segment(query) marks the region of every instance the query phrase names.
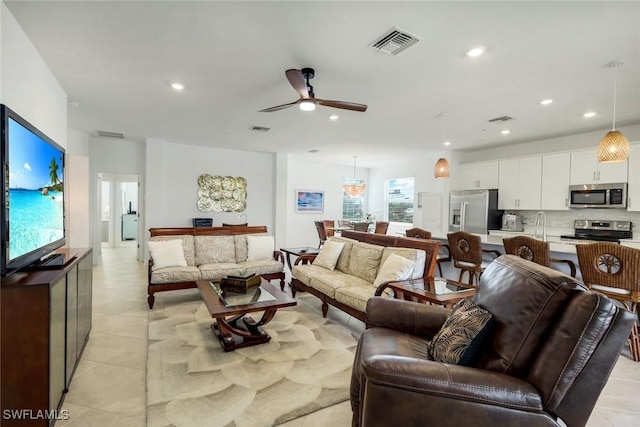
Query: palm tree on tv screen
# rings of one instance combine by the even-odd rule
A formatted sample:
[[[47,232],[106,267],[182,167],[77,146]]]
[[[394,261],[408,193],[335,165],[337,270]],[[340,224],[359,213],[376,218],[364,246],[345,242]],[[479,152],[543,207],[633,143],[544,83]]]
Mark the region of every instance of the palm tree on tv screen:
[[[54,189],[60,191],[63,189],[59,188],[61,183],[58,178],[58,172],[59,166],[56,161],[53,157],[49,166],[50,173],[50,177],[52,184],[52,189]]]

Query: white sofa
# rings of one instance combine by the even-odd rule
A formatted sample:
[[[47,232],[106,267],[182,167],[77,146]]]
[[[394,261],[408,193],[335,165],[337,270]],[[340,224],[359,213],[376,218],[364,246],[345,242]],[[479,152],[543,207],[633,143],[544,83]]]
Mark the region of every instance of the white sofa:
[[[232,226],[226,227],[162,228],[151,228],[148,244],[151,256],[148,269],[148,303],[151,310],[155,301],[154,293],[181,289],[196,288],[196,280],[219,280],[230,275],[257,274],[268,280],[280,279],[280,287],[284,290],[284,265],[282,253],[274,250],[273,237],[268,236],[266,226]],[[178,240],[182,244],[174,244]]]
[[[304,255],[298,258],[292,270],[292,292],[294,296],[297,291],[306,291],[318,297],[322,302],[322,313],[326,317],[328,310],[328,305],[332,305],[363,321],[367,302],[375,293],[378,286],[389,281],[397,280],[401,278],[387,275],[391,270],[382,266],[394,255],[407,259],[415,265],[409,270],[394,269],[399,275],[408,274],[401,279],[411,279],[433,277],[437,263],[438,251],[441,245],[438,241],[351,231],[344,231],[341,237],[331,237],[328,242],[335,242],[344,244],[333,269],[324,263],[320,263],[315,255]]]

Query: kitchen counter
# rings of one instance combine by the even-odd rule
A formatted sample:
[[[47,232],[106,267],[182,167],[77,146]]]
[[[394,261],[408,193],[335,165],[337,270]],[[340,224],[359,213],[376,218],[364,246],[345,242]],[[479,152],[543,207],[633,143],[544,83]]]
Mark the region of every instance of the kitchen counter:
[[[497,250],[504,254],[503,238],[508,235],[516,236],[517,235],[524,235],[531,236],[531,234],[514,232],[499,231],[499,235],[491,234],[475,234],[481,238],[483,249],[492,250]],[[554,253],[563,254],[576,254],[576,250],[575,248],[576,242],[572,241],[560,241],[559,235],[557,236],[548,235],[547,241],[550,243],[550,251],[552,252],[552,257],[557,258],[553,255]],[[447,243],[447,238],[446,235],[444,237],[440,236],[432,236],[432,239],[441,241],[443,243]]]

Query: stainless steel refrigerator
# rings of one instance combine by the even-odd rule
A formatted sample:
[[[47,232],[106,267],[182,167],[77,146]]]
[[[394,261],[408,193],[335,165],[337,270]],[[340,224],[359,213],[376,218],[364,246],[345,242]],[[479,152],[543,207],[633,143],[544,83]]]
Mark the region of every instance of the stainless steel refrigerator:
[[[450,197],[449,231],[464,231],[479,234],[488,234],[488,230],[500,229],[503,211],[498,209],[498,189],[490,190],[475,190],[455,191],[451,192]]]

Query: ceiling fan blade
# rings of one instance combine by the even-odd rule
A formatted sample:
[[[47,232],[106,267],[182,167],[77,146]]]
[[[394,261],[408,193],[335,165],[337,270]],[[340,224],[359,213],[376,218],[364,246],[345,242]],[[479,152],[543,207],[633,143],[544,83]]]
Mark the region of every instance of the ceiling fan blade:
[[[315,98],[315,102],[320,105],[336,108],[362,112],[366,111],[367,105],[349,102],[330,100],[324,100]]]
[[[297,101],[272,107],[261,110],[258,111],[261,112],[271,112],[278,111],[283,109],[288,108],[299,103],[300,101],[301,100],[297,100]]]
[[[300,95],[304,99],[309,98],[308,88],[305,80],[302,74],[301,70],[295,69],[287,69],[286,72],[286,76],[289,82],[292,86]]]

